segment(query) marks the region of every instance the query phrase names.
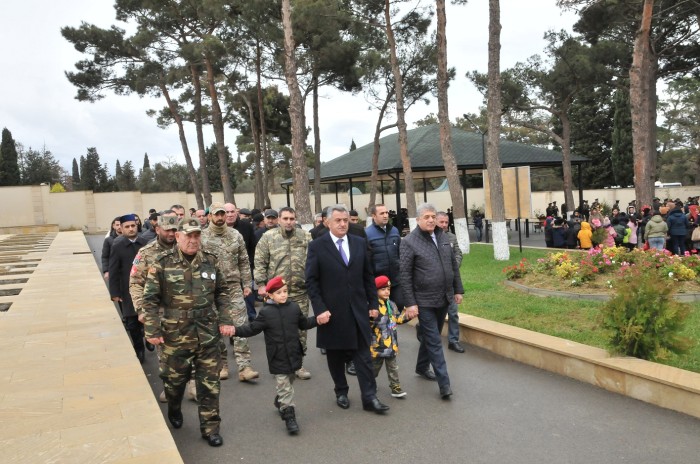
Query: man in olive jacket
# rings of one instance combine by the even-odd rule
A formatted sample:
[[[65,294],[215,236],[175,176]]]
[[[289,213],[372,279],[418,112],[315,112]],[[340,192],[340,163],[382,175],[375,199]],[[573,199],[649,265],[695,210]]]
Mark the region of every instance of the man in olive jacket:
[[[417,227],[401,241],[400,252],[400,274],[407,314],[411,318],[418,316],[422,336],[416,366],[416,373],[429,380],[437,380],[442,398],[448,400],[452,393],[441,341],[441,334],[448,308],[453,301],[458,305],[462,302],[463,290],[458,264],[452,247],[444,232],[437,226],[436,209],[432,204],[421,204],[417,210]],[[432,364],[434,372],[429,369]]]

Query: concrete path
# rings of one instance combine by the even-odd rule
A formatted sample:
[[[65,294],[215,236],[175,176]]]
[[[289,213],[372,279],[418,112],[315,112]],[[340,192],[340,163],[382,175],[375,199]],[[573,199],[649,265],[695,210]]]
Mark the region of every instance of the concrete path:
[[[605,391],[585,384],[513,362],[478,348],[468,347],[465,355],[447,351],[446,356],[454,393],[451,401],[441,401],[436,383],[423,380],[413,373],[418,345],[413,327],[401,325],[399,363],[402,386],[409,393],[405,400],[390,398],[386,373],[381,372],[378,381],[380,399],[392,407],[385,417],[362,411],[357,383],[353,378],[350,382],[350,410],[342,410],[335,405],[332,383],[323,357],[317,349],[310,349],[304,365],[314,374],[312,380],[295,382],[297,410],[301,431],[297,437],[289,437],[272,403],[274,396],[274,379],[267,371],[262,335],[250,339],[254,365],[263,375],[255,383],[241,383],[235,378],[222,382],[221,404],[223,448],[211,448],[199,437],[195,402],[185,402],[185,427],[171,431],[184,461],[188,463],[364,463],[464,462],[473,463],[607,463],[617,462],[662,463],[697,462],[700,451],[700,420]],[[155,354],[148,354],[144,370],[156,396],[161,389]],[[98,258],[103,237],[91,236],[87,240]],[[315,344],[315,331],[311,331],[310,344]]]

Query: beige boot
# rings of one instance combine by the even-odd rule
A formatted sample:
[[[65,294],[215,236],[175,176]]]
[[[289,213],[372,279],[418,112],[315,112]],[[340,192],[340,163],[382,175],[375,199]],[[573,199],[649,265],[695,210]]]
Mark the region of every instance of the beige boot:
[[[259,373],[258,372],[253,370],[250,366],[246,366],[243,370],[239,371],[239,380],[243,382],[243,381],[247,381],[258,378],[259,377]]]
[[[187,398],[196,402],[197,400],[197,395],[196,384],[194,380],[189,380],[186,387],[186,396]]]
[[[220,372],[220,380],[227,380],[229,377],[229,368],[228,363],[229,362],[225,361]]]
[[[307,380],[311,378],[311,373],[302,366],[299,370],[296,371],[296,377],[303,380]]]

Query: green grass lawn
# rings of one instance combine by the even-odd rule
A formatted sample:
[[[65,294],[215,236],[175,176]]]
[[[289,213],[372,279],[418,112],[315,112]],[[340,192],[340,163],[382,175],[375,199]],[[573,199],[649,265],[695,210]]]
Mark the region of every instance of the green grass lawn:
[[[598,311],[603,303],[599,302],[578,300],[574,301],[562,298],[544,298],[526,294],[503,285],[506,276],[502,271],[505,266],[518,263],[524,256],[529,262],[545,256],[549,251],[536,249],[524,249],[521,254],[517,247],[511,247],[510,261],[494,261],[492,246],[472,244],[470,255],[464,255],[461,267],[461,275],[465,291],[464,300],[460,308],[461,312],[483,318],[574,341],[588,345],[607,349],[607,334],[598,323]],[[687,354],[666,360],[665,364],[700,373],[700,303],[695,303],[683,334],[695,340],[696,344]],[[574,290],[578,292],[585,292],[585,286]]]

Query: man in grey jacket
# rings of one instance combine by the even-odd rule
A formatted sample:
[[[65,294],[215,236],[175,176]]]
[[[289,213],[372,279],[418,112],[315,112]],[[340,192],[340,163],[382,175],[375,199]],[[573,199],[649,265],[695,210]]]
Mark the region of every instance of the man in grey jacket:
[[[400,252],[400,274],[407,314],[411,318],[418,316],[422,336],[416,366],[416,373],[429,380],[437,380],[442,399],[449,399],[452,393],[441,341],[441,333],[449,306],[453,302],[460,305],[464,292],[454,251],[443,231],[437,227],[436,208],[430,204],[422,204],[417,209],[417,227],[401,241]]]

